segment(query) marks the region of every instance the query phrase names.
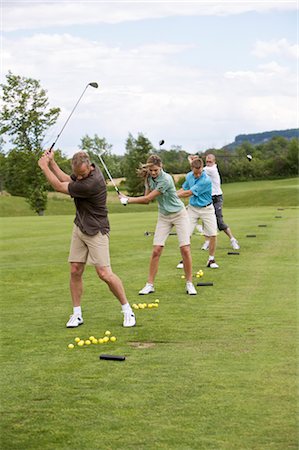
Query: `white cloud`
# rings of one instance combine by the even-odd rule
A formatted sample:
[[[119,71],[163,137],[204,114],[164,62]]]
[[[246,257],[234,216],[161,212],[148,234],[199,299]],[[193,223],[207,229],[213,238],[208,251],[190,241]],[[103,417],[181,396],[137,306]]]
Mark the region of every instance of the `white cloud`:
[[[252,54],[259,58],[266,58],[273,55],[278,56],[294,59],[299,59],[299,44],[291,44],[287,39],[283,38],[278,40],[264,41],[257,41],[253,50]]]
[[[237,1],[220,0],[208,2],[198,1],[125,1],[83,1],[21,2],[2,2],[3,19],[1,25],[4,31],[26,30],[52,26],[61,27],[83,24],[99,24],[104,23],[113,24],[131,21],[179,16],[203,16],[212,15],[224,16],[254,11],[263,12],[274,10],[296,10],[297,4],[296,0],[284,1]]]
[[[9,70],[16,74],[41,80],[42,87],[47,88],[51,106],[58,106],[63,109],[56,127],[46,141],[51,144],[87,83],[94,81],[99,82],[100,89],[88,89],[59,142],[62,149],[70,154],[74,153],[83,134],[104,136],[112,143],[114,152],[123,154],[125,142],[129,132],[133,133],[144,132],[155,145],[162,137],[168,145],[182,145],[191,152],[212,146],[219,147],[232,141],[236,134],[277,129],[296,127],[296,74],[290,58],[281,62],[279,55],[291,55],[294,46],[285,39],[276,40],[274,46],[256,45],[257,57],[267,58],[258,66],[253,66],[240,70],[227,70],[221,66],[208,70],[205,59],[189,60],[183,56],[192,49],[197,56],[201,53],[195,44],[172,44],[168,42],[150,43],[146,45],[131,44],[131,49],[109,44],[64,32],[60,34],[40,33],[25,37],[14,35],[3,38],[2,67],[4,74]],[[60,2],[51,13],[59,19]],[[279,41],[279,54],[269,50],[277,47]],[[81,12],[84,20],[84,8],[88,9],[85,3]],[[33,25],[37,18],[32,10]],[[95,14],[95,21],[100,16]],[[94,15],[89,11],[92,20]]]

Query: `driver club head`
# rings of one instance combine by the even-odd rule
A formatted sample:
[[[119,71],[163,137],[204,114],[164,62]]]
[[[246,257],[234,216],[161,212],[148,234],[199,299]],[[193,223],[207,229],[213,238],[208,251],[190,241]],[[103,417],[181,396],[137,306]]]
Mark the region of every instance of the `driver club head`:
[[[90,86],[94,88],[98,88],[98,83],[96,82],[90,82],[89,85]]]
[[[252,155],[248,154],[246,156],[248,160],[248,161],[252,161]]]
[[[161,147],[165,142],[163,139],[159,141],[159,146]]]
[[[100,148],[94,148],[93,150],[100,156],[104,155],[106,151],[106,149],[102,148],[98,149]]]

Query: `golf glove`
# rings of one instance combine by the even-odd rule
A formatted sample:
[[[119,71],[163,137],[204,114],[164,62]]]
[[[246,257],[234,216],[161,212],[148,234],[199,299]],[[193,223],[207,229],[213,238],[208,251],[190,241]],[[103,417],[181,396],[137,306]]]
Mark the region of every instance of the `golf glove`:
[[[128,198],[124,197],[122,197],[121,196],[120,201],[122,204],[122,205],[126,206],[128,202]]]

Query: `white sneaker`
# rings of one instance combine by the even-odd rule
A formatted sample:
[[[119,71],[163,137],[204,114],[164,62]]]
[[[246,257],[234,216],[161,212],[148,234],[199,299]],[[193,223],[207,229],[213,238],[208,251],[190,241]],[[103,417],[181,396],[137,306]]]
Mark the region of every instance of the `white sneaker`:
[[[187,280],[186,287],[186,293],[190,295],[197,295],[197,292],[192,282],[188,281]]]
[[[240,248],[240,247],[237,240],[234,238],[232,239],[231,240],[231,245],[234,250],[239,250]]]
[[[71,315],[69,320],[66,325],[67,328],[73,328],[77,327],[82,324],[84,323],[83,318],[80,316],[74,314],[72,315]]]
[[[207,267],[214,269],[215,269],[219,268],[218,264],[214,261],[216,260],[208,260],[207,265]]]
[[[179,269],[183,269],[184,268],[183,261],[181,261],[177,264],[176,268]]]
[[[202,246],[201,249],[204,250],[208,250],[209,248],[209,240],[206,240]]]
[[[129,312],[123,312],[124,316],[123,325],[123,327],[131,327],[135,326],[136,322],[135,314],[131,311],[127,311]]]
[[[139,291],[139,295],[145,295],[155,292],[154,286],[152,284],[148,283],[146,283],[145,287]]]

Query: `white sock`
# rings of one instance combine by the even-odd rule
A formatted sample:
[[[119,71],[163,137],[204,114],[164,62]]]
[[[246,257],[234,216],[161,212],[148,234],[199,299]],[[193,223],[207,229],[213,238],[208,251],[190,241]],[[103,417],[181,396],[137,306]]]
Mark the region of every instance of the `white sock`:
[[[214,256],[210,255],[209,256],[209,261],[212,260],[214,260]]]
[[[124,312],[132,312],[132,310],[130,305],[127,301],[127,303],[123,305],[121,305],[123,313]]]
[[[73,314],[78,316],[82,317],[82,313],[81,306],[76,306],[78,307],[73,307]]]
[[[236,239],[234,238],[233,236],[230,240],[232,241]]]

